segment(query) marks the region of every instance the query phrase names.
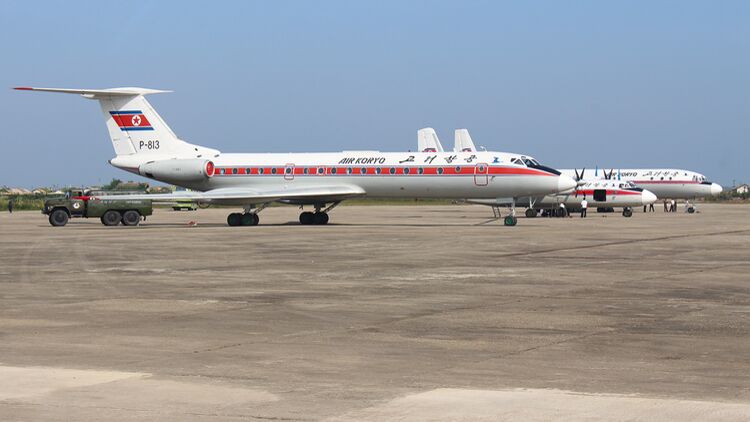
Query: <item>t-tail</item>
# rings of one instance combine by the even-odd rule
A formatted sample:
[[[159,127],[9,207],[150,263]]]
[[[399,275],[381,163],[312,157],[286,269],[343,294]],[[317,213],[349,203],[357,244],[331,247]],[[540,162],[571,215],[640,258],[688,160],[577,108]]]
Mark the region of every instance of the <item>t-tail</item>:
[[[220,152],[216,150],[191,144],[179,139],[144,96],[150,94],[170,92],[166,91],[133,87],[104,89],[100,90],[23,87],[19,87],[15,90],[54,92],[59,93],[79,94],[85,98],[99,101],[116,156],[110,163],[117,167],[136,172],[141,165],[148,162],[172,159],[182,159],[211,158]]]

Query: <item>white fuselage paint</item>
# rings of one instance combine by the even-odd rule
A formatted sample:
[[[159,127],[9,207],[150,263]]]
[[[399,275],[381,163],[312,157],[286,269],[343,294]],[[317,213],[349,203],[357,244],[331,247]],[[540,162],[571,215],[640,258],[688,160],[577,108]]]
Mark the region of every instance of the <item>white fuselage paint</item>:
[[[637,186],[648,190],[655,194],[659,199],[695,199],[693,198],[716,196],[723,190],[719,184],[709,182],[705,176],[696,172],[678,169],[615,169],[606,172],[607,175],[611,171],[613,179],[631,182]],[[600,169],[593,171],[589,177],[590,170],[586,170],[586,180],[597,180],[605,179],[605,171]],[[576,170],[572,169],[559,170],[568,176],[575,177]]]
[[[541,196],[573,188],[576,184],[572,178],[510,162],[517,154],[494,152],[423,153],[419,152],[387,153],[372,151],[348,151],[337,153],[242,154],[224,153],[208,158],[214,163],[215,171],[213,176],[186,186],[192,189],[206,191],[220,188],[241,187],[261,189],[273,189],[312,186],[356,186],[365,191],[367,197],[454,198],[487,198],[533,196]],[[125,163],[117,157],[110,162],[115,166],[133,171],[133,164]]]
[[[559,207],[561,203],[570,209],[576,209],[581,207],[581,203],[585,198],[589,208],[608,207],[608,208],[635,207],[654,203],[657,199],[656,195],[646,189],[636,188],[631,184],[627,182],[608,180],[590,180],[579,186],[575,190],[568,193],[552,195],[547,195],[543,197],[530,200],[530,198],[520,198],[517,204],[523,206],[533,202],[533,209],[547,209]],[[467,202],[494,206],[507,205],[507,201],[498,201],[490,199],[473,199],[466,200]]]

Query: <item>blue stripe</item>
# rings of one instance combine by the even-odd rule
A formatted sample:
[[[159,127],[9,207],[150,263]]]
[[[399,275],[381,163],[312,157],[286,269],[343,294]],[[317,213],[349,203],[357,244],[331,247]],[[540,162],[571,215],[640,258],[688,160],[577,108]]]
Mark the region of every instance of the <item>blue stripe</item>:
[[[110,114],[113,115],[138,115],[143,114],[142,111],[138,110],[128,110],[124,111],[110,111]]]
[[[147,131],[154,130],[153,127],[120,127],[121,130],[126,131]]]

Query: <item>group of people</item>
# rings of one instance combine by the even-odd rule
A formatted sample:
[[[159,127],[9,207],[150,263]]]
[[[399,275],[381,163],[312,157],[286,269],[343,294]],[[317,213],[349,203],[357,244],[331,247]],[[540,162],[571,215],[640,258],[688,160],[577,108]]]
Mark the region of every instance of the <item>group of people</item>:
[[[677,204],[675,200],[674,199],[670,200],[665,199],[663,203],[664,205],[664,212],[677,212]],[[653,205],[650,207],[653,208]]]

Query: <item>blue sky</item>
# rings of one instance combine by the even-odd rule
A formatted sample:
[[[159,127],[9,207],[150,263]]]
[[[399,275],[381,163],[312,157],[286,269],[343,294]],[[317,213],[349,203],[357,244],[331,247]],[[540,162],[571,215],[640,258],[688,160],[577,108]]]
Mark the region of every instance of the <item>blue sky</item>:
[[[489,149],[527,153],[555,167],[677,167],[699,171],[727,186],[734,180],[749,182],[748,149],[750,134],[750,2],[746,1],[522,1],[403,1],[132,2],[17,2],[4,3],[0,16],[0,46],[3,52],[0,74],[0,107],[4,122],[0,185],[21,186],[91,184],[132,176],[106,164],[114,154],[96,103],[73,96],[19,92],[6,89],[18,85],[97,88],[133,86],[175,90],[149,99],[181,138],[228,152],[333,151],[363,149],[394,151],[416,148],[416,129],[432,125],[446,146],[452,145],[454,128],[468,127],[476,143]]]

